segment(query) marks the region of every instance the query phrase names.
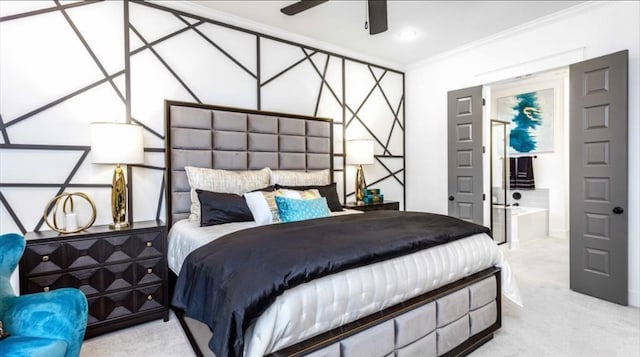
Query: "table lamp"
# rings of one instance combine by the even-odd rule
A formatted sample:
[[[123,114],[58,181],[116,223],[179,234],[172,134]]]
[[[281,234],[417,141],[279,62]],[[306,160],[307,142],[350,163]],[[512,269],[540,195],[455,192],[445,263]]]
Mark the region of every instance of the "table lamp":
[[[119,164],[140,164],[144,162],[143,139],[143,130],[141,126],[123,123],[111,122],[91,123],[91,144],[92,162],[98,164],[116,164],[112,181],[111,207],[113,219],[113,223],[108,226],[112,229],[123,229],[129,226],[126,216],[127,204],[127,188],[123,171]]]
[[[346,164],[358,165],[355,180],[355,192],[357,204],[362,204],[366,185],[362,165],[370,164],[374,164],[374,146],[372,140],[349,140],[346,144]]]

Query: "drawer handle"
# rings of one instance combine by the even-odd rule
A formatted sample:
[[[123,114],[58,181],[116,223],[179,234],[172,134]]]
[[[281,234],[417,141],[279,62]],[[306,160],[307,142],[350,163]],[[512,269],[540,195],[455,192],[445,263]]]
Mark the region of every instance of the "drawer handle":
[[[153,245],[154,244],[150,241],[147,241],[146,244],[147,247],[152,247]]]
[[[148,295],[147,298],[148,301],[152,301],[153,299],[152,295]]]
[[[48,286],[47,286],[43,288],[44,293],[45,292],[49,292],[50,291],[50,287]]]
[[[153,273],[153,269],[152,268],[148,268],[147,271],[148,274],[152,274]]]
[[[46,256],[42,256],[41,260],[43,261],[41,262],[48,262],[50,258],[49,257],[48,255],[44,255]]]

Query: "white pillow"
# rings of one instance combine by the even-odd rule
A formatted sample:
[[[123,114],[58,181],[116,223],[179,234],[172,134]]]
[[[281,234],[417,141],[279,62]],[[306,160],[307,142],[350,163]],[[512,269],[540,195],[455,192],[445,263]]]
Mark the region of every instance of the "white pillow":
[[[273,191],[270,192],[264,191],[248,192],[244,194],[245,199],[257,225],[261,225],[281,222],[280,218],[275,200],[275,196],[279,195],[291,198],[300,199],[312,199],[321,197],[317,189],[302,191],[284,189]]]
[[[277,184],[285,186],[299,186],[322,185],[327,185],[331,183],[330,181],[329,168],[324,170],[311,171],[307,172],[301,171],[273,170],[270,173],[270,184],[273,185]]]
[[[270,177],[269,175],[270,169],[266,168],[261,170],[249,171],[233,171],[185,166],[185,169],[191,190],[191,214],[189,219],[193,221],[199,221],[201,208],[197,194],[195,190],[198,189],[222,193],[232,193],[241,195],[246,192],[262,188],[268,186]]]

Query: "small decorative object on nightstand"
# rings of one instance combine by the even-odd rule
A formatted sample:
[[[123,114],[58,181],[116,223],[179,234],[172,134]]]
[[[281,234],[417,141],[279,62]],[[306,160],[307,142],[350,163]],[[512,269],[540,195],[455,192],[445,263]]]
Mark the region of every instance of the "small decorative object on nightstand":
[[[351,209],[363,211],[390,210],[399,210],[399,201],[385,201],[383,202],[376,202],[359,204],[355,202],[349,202],[342,207],[347,209]]]
[[[82,232],[62,235],[52,231],[30,233],[26,235],[26,248],[21,260],[19,272],[21,295],[37,292],[44,292],[64,287],[72,287],[80,289],[86,296],[89,304],[89,312],[86,337],[90,337],[151,320],[161,318],[168,319],[168,306],[169,302],[167,276],[166,249],[166,225],[159,221],[133,222],[128,228],[117,230],[110,229],[108,225],[94,226]]]

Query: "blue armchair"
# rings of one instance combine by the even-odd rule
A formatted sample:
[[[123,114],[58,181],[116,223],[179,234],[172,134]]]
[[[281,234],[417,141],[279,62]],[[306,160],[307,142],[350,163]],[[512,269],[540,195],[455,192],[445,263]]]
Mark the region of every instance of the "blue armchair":
[[[82,292],[77,289],[65,288],[47,292],[16,296],[10,284],[10,276],[15,269],[25,248],[25,239],[19,234],[5,234],[0,236],[0,320],[3,324],[4,331],[10,335],[0,340],[0,356],[31,357],[75,357],[79,356],[86,328],[88,313],[88,307],[86,298]]]

